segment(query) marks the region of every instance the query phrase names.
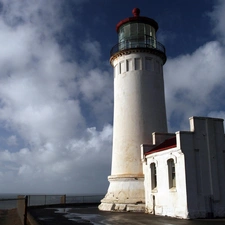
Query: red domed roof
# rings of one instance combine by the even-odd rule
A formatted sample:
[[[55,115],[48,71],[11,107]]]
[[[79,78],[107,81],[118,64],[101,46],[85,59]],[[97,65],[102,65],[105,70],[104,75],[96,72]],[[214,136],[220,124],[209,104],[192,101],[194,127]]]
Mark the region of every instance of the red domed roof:
[[[130,17],[120,21],[116,26],[116,31],[118,32],[119,29],[123,24],[128,23],[136,22],[141,23],[145,23],[150,25],[155,28],[156,32],[158,29],[158,23],[154,20],[150,18],[146,17],[139,16],[140,14],[140,10],[139,8],[135,8],[132,10],[133,16],[134,17]]]

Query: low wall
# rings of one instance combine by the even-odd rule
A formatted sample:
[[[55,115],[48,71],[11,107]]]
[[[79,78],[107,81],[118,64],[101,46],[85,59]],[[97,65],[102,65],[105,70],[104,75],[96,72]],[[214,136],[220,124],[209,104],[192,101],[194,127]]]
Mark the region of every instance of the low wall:
[[[17,212],[21,220],[22,224],[26,225],[24,224],[25,220],[24,218],[26,211],[26,203],[25,205],[26,200],[25,196],[20,195],[18,196],[17,205]]]

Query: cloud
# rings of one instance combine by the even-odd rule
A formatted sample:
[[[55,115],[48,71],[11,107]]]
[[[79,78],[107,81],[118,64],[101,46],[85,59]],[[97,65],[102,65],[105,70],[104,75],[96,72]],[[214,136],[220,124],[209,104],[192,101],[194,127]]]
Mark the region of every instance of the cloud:
[[[215,5],[213,11],[209,13],[208,14],[212,21],[214,35],[215,34],[223,44],[225,44],[225,13],[224,15],[225,9],[225,4],[223,0],[217,0]]]
[[[7,140],[7,144],[10,146],[17,146],[18,145],[17,142],[17,137],[14,135],[10,136]]]
[[[165,77],[167,88],[166,95],[169,103],[168,108],[169,117],[173,111],[181,112],[186,115],[191,112],[198,113],[196,114],[203,112],[207,109],[209,109],[214,106],[213,102],[215,99],[215,95],[217,90],[222,88],[224,84],[224,66],[223,62],[225,55],[224,49],[219,42],[214,41],[207,43],[203,46],[198,49],[190,55],[184,55],[177,57],[174,59],[169,59],[165,67],[166,72]],[[178,107],[179,104],[185,106]]]
[[[213,29],[221,35],[219,39],[205,44],[190,54],[177,56],[176,58],[172,58],[168,60],[165,66],[165,76],[164,74],[166,90],[167,113],[170,129],[174,131],[178,130],[189,129],[188,118],[192,116],[203,116],[220,115],[225,119],[223,111],[225,106],[223,101],[225,94],[224,88],[225,82],[225,67],[224,63],[225,59],[225,49],[223,44],[225,39],[223,25],[223,17],[225,14],[225,3],[222,1],[218,1],[218,5],[215,6],[214,11],[210,14],[214,22],[215,20],[219,21]]]
[[[1,86],[0,93],[0,123],[4,125],[0,131],[10,135],[5,138],[8,146],[0,147],[0,192],[66,193],[91,192],[104,192],[107,186],[107,180],[103,179],[99,184],[105,184],[100,187],[96,181],[107,177],[110,171],[111,142],[112,128],[108,123],[107,116],[98,119],[102,114],[102,110],[110,111],[112,107],[112,91],[106,90],[111,88],[108,72],[100,69],[96,69],[101,57],[100,45],[96,41],[84,40],[85,51],[90,55],[90,64],[83,67],[67,55],[67,47],[60,44],[59,37],[64,28],[64,23],[69,22],[63,17],[67,14],[62,14],[63,6],[59,1],[0,1],[2,8],[0,15],[0,39],[2,46],[0,54],[0,64],[1,68],[0,77]],[[90,124],[87,117],[91,115],[96,124]],[[84,104],[92,112],[88,113],[83,108]],[[95,183],[91,191],[89,186],[90,182]],[[81,58],[77,50],[75,58]],[[82,4],[78,0],[76,4]],[[78,38],[78,42],[82,41]]]
[[[5,165],[11,165],[10,168],[5,168],[4,174],[6,179],[8,177],[14,178],[10,182],[11,185],[8,187],[8,191],[13,191],[14,187],[19,185],[18,192],[30,192],[30,191],[38,193],[45,189],[53,193],[62,192],[71,193],[90,192],[90,188],[89,185],[91,181],[98,181],[99,176],[107,177],[107,172],[106,168],[109,169],[109,165],[105,165],[109,160],[109,155],[104,153],[105,151],[111,143],[112,127],[108,125],[100,133],[94,128],[89,128],[83,138],[79,140],[75,139],[71,139],[64,148],[57,148],[51,143],[47,143],[39,149],[32,150],[25,148],[16,153],[12,153],[6,150],[0,152],[0,162],[5,162]],[[92,182],[92,192],[99,192],[104,191],[104,186],[100,187],[97,182]],[[0,189],[3,190],[6,188],[4,183],[0,182]],[[99,165],[99,161],[103,161],[101,165]]]

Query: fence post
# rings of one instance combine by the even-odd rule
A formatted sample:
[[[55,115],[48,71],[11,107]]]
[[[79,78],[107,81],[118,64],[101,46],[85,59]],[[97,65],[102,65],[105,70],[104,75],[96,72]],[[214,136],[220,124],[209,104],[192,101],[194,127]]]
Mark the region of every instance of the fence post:
[[[24,225],[27,225],[27,210],[28,200],[28,196],[25,196],[25,203],[24,216]]]
[[[60,199],[60,204],[66,204],[66,195],[62,195]]]
[[[28,197],[28,206],[30,206],[30,195],[26,196]]]

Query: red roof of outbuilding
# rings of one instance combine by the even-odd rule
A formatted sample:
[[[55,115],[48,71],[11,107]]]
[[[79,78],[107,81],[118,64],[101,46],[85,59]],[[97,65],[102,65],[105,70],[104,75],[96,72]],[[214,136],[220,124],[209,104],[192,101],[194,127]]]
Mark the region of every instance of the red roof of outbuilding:
[[[173,137],[168,139],[167,139],[163,142],[160,144],[156,146],[148,152],[145,153],[145,155],[148,155],[153,153],[162,151],[167,150],[171,148],[173,148],[177,146],[176,141],[176,136]]]
[[[124,24],[130,22],[134,22],[145,23],[150,25],[154,27],[157,32],[158,28],[158,23],[154,20],[150,18],[146,17],[139,16],[140,12],[140,9],[138,8],[134,8],[132,11],[132,12],[134,16],[132,17],[130,17],[120,21],[116,26],[116,30],[118,33],[119,28]]]

